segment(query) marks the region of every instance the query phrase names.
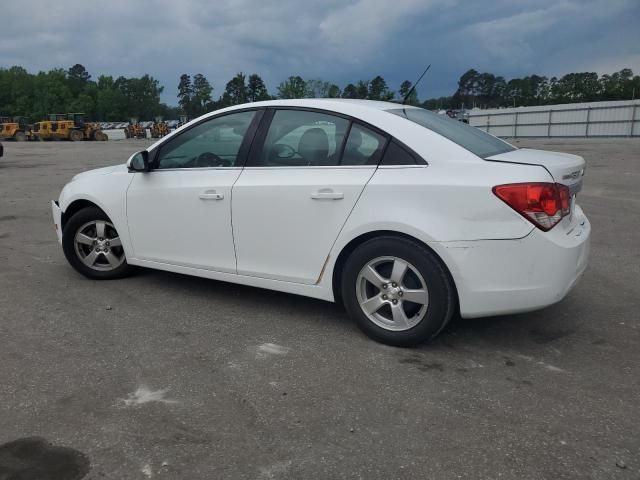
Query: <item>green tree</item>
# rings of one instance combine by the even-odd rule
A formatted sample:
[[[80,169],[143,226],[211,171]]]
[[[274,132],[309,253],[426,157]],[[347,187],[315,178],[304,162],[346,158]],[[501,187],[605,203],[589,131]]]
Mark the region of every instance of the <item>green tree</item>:
[[[341,94],[340,88],[336,85],[329,82],[318,79],[313,80],[306,81],[306,95],[310,98],[339,98]]]
[[[193,98],[194,92],[192,83],[190,75],[186,74],[181,74],[178,86],[178,94],[177,96],[179,100],[178,103],[186,115],[191,116],[193,115]]]
[[[219,106],[223,107],[245,103],[247,102],[248,92],[246,81],[246,76],[241,72],[240,72],[226,84],[224,95],[218,101]]]
[[[207,79],[202,74],[198,73],[193,77],[193,92],[191,102],[192,111],[189,115],[196,116],[201,115],[213,109],[212,99],[211,95],[213,91],[213,88]]]
[[[250,75],[248,79],[247,92],[247,100],[250,102],[262,101],[271,99],[263,80],[260,76],[254,73]]]
[[[85,88],[91,77],[84,66],[80,64],[76,64],[68,69],[67,72],[68,85],[72,95],[76,96],[83,92]]]
[[[368,93],[366,97],[371,100],[378,100],[387,101],[393,99],[395,95],[389,88],[385,80],[381,76],[377,76],[368,84]]]
[[[342,93],[338,85],[334,84],[331,84],[327,93],[327,97],[330,98],[340,98]]]
[[[277,88],[278,94],[278,98],[287,99],[304,98],[308,96],[307,83],[299,76],[290,76],[288,79],[280,83]]]
[[[359,80],[356,85],[357,98],[360,99],[367,99],[369,96],[369,82],[366,80]]]
[[[416,90],[411,88],[413,87],[412,82],[406,80],[401,83],[399,91],[399,97],[402,101],[408,94],[409,96],[406,103],[410,105],[418,105],[419,102]],[[409,91],[411,94],[409,95]]]
[[[350,83],[344,88],[344,89],[342,93],[342,98],[349,98],[354,99],[359,98],[358,96],[358,92],[357,88],[354,84]]]
[[[57,113],[66,113],[73,97],[66,81],[66,71],[62,69],[54,69],[48,72],[40,72],[35,76],[34,81],[32,112],[33,117],[39,119],[44,119],[48,114]]]

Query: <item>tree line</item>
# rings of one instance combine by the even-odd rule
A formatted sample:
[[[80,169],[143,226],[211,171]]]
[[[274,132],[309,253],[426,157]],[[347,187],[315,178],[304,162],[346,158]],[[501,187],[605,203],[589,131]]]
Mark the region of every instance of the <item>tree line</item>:
[[[275,99],[316,98],[349,98],[390,101],[402,99],[410,92],[412,85],[410,81],[403,81],[397,93],[392,91],[383,77],[377,76],[370,81],[364,80],[348,84],[342,89],[336,84],[320,79],[305,80],[299,76],[290,76],[277,86],[275,96],[269,93],[262,78],[256,72],[249,75],[239,72],[226,85],[221,95],[215,100],[213,94],[213,86],[200,72],[192,77],[187,74],[181,75],[178,87],[178,102],[183,112],[192,118],[207,112],[234,105],[250,102]],[[413,91],[407,102],[415,105],[419,103],[416,95]]]
[[[594,72],[569,73],[559,78],[533,75],[507,80],[504,77],[485,72],[481,73],[473,69],[468,70],[459,78],[457,91],[451,96],[430,99],[424,102],[424,107],[429,109],[448,108],[490,108],[555,104],[587,102],[611,100],[626,100],[640,97],[640,76],[634,75],[631,69],[625,68],[617,72],[600,76]]]
[[[47,72],[30,73],[22,67],[0,68],[0,116],[26,116],[35,121],[45,118],[50,113],[84,112],[90,120],[119,121],[134,118],[149,120],[157,117],[176,118],[183,113],[192,118],[210,111],[232,105],[269,99],[316,98],[345,98],[399,101],[410,93],[407,103],[431,109],[470,108],[474,107],[487,108],[628,99],[640,97],[640,77],[627,68],[614,73],[600,76],[593,72],[571,73],[558,78],[535,75],[507,80],[503,77],[470,69],[460,77],[456,91],[452,95],[420,101],[410,81],[406,80],[400,84],[397,91],[393,90],[382,76],[378,75],[371,80],[360,80],[343,87],[321,79],[306,80],[299,76],[291,76],[281,82],[272,95],[258,74],[237,73],[226,85],[220,95],[214,95],[215,88],[203,74],[181,74],[178,83],[178,106],[169,106],[159,100],[164,88],[158,80],[147,74],[140,77],[116,77],[101,74],[95,81],[83,65],[77,64],[67,69],[53,69]],[[428,88],[428,76],[423,87]]]
[[[33,121],[44,119],[51,113],[84,112],[91,120],[116,121],[136,117],[148,119],[158,115],[173,116],[177,115],[177,110],[160,102],[160,98],[163,88],[158,81],[149,75],[127,78],[123,76],[115,78],[103,74],[94,81],[83,65],[77,64],[67,70],[58,69],[32,74],[22,67],[16,66],[6,69],[0,68],[0,115],[9,116],[27,116]]]

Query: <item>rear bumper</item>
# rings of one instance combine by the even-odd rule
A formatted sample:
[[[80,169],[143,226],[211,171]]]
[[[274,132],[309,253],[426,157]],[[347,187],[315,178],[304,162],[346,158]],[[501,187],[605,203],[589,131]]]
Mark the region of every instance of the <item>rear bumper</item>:
[[[580,208],[576,206],[576,218],[570,229],[556,228],[547,233],[535,228],[527,237],[516,240],[498,240],[440,243],[439,251],[451,270],[458,292],[462,317],[468,318],[519,313],[540,309],[562,300],[574,286],[587,266],[590,249],[590,223]]]
[[[54,225],[58,240],[59,243],[62,244],[62,227],[61,220],[62,212],[57,202],[52,200],[51,204],[53,220]]]

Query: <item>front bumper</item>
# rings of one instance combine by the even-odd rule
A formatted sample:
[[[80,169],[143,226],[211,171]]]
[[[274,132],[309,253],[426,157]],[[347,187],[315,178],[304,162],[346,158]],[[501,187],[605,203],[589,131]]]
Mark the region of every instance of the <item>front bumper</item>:
[[[590,249],[590,223],[580,208],[576,205],[576,218],[570,229],[553,228],[549,233],[535,228],[527,237],[515,240],[496,240],[461,242],[450,242],[439,245],[439,252],[447,263],[455,280],[459,296],[461,316],[467,318],[519,313],[540,309],[562,300],[576,284],[587,265]]]
[[[61,222],[62,212],[56,200],[51,202],[52,213],[54,225],[59,243],[62,244],[62,226]]]

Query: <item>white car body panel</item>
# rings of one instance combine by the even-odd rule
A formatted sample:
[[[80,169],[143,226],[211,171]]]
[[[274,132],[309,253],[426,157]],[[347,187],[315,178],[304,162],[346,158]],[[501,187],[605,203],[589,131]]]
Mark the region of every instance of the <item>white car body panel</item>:
[[[331,248],[365,186],[376,170],[375,166],[360,167],[321,167],[245,168],[233,190],[234,234],[239,274],[309,284],[316,284]]]
[[[127,223],[126,210],[126,193],[129,185],[134,177],[128,171],[125,164],[116,166],[93,170],[81,173],[73,177],[72,181],[65,185],[59,197],[59,206],[62,212],[66,212],[69,206],[77,201],[87,201],[94,204],[107,213],[119,235],[125,252],[133,252]]]
[[[129,230],[132,240],[132,255],[138,259],[193,267],[231,273],[236,273],[236,262],[231,224],[231,188],[242,172],[242,168],[197,168],[158,170],[141,175],[130,174],[133,178],[127,192],[127,211]],[[150,214],[149,205],[153,205],[156,214]]]
[[[61,219],[62,211],[56,202],[52,201],[51,203],[52,213],[54,223],[54,227],[56,232],[57,238],[59,243],[62,244],[62,224]]]
[[[253,103],[252,108],[285,106],[319,108],[358,118],[390,134],[424,158],[429,165],[365,167],[266,167],[187,169],[129,173],[125,165],[81,173],[63,188],[58,204],[51,204],[55,223],[61,226],[67,209],[77,200],[92,202],[105,211],[118,231],[129,264],[304,295],[334,301],[333,280],[336,262],[343,249],[363,235],[384,231],[410,236],[431,247],[447,266],[456,285],[462,317],[472,317],[528,311],[554,303],[566,295],[586,266],[589,250],[590,224],[577,204],[572,213],[549,232],[541,231],[490,192],[494,185],[525,182],[563,182],[562,176],[574,174],[576,167],[584,168],[584,161],[578,156],[519,149],[484,160],[435,132],[383,110],[402,107],[382,102],[304,99]],[[157,148],[191,126],[190,122],[147,148],[151,156]],[[343,199],[310,199],[314,192],[343,194]],[[197,120],[248,107],[243,105],[212,112]],[[199,199],[200,194],[222,195],[221,199]]]

